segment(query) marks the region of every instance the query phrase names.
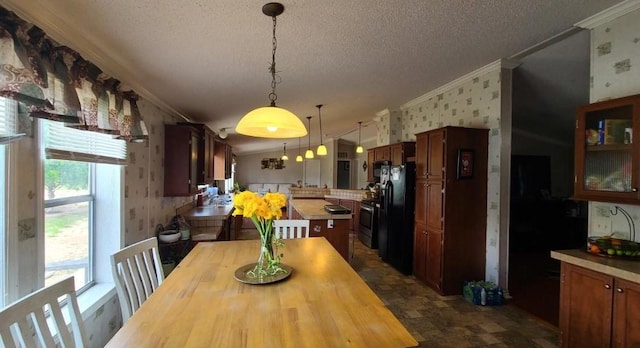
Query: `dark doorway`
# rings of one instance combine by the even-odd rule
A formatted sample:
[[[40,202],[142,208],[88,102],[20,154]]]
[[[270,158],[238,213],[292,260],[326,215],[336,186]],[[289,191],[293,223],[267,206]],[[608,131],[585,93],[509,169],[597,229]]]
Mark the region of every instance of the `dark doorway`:
[[[337,189],[350,189],[350,161],[340,160],[339,159],[337,167]]]
[[[557,327],[559,318],[560,263],[550,257],[550,250],[581,248],[587,239],[586,204],[570,200],[573,189],[574,135],[576,106],[589,103],[589,78],[590,36],[588,31],[581,31],[520,58],[522,64],[513,71],[512,128],[509,245],[508,292],[511,297],[510,303]]]

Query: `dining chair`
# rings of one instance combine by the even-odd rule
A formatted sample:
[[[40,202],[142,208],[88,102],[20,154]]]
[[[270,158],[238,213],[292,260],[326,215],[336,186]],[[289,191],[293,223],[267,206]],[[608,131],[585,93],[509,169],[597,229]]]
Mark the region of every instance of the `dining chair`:
[[[111,256],[112,271],[120,304],[124,324],[133,314],[160,285],[164,279],[164,275],[160,258],[157,239],[153,237],[148,239],[138,242],[120,250]]]
[[[274,220],[274,226],[276,235],[283,239],[300,238],[309,238],[309,220],[293,220],[285,219],[283,220]]]
[[[0,312],[0,346],[5,347],[89,347],[89,341],[85,331],[76,296],[74,277],[69,277],[61,281],[36,291],[11,304]],[[70,321],[70,328],[66,323],[62,311],[68,312],[68,317]],[[58,299],[62,297],[67,300],[61,304]]]

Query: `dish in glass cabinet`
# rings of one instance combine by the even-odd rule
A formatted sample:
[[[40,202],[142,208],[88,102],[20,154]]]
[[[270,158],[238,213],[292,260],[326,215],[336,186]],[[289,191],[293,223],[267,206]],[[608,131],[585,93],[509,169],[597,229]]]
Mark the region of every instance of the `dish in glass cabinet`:
[[[255,277],[251,277],[247,276],[247,272],[255,267],[258,263],[252,263],[243,266],[237,269],[234,274],[234,278],[239,281],[243,283],[256,285],[260,285],[269,284],[281,281],[287,278],[292,274],[293,268],[287,265],[281,263],[280,267],[284,269],[287,273],[282,273],[271,276]]]

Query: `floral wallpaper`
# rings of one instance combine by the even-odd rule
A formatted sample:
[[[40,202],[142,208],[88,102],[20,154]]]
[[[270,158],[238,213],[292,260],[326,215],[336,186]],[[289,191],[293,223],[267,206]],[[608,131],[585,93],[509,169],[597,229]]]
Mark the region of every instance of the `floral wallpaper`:
[[[140,100],[138,104],[149,133],[149,141],[145,143],[130,143],[128,147],[130,163],[125,170],[125,186],[124,190],[125,200],[125,244],[129,245],[154,235],[155,227],[158,224],[166,225],[175,214],[175,208],[193,199],[193,197],[163,197],[164,185],[164,124],[174,124],[181,120],[161,110],[145,100]]]
[[[409,102],[401,107],[401,118],[392,120],[400,125],[401,137],[399,141],[415,141],[415,134],[446,126],[456,126],[489,129],[489,148],[488,153],[489,167],[487,190],[488,195],[487,230],[486,242],[487,248],[487,257],[486,262],[487,272],[486,276],[487,280],[497,282],[499,271],[500,194],[500,175],[502,135],[500,128],[501,108],[501,70],[497,67],[496,69],[465,80],[443,92],[431,95],[427,94],[419,98],[420,102]]]
[[[595,28],[591,32],[591,83],[590,100],[593,102],[632,95],[640,93],[640,70],[638,66],[640,59],[640,10],[636,10]],[[626,232],[629,228],[625,219],[611,214],[615,205],[597,202],[589,202],[589,235],[606,235],[616,232]],[[636,226],[640,226],[640,207],[633,205],[619,205],[624,209],[629,212]],[[636,241],[640,241],[640,233],[636,233]]]

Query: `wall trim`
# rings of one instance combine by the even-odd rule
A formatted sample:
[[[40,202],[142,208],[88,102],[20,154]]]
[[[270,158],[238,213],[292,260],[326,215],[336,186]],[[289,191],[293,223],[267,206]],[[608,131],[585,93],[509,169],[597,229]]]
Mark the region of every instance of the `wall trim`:
[[[640,9],[640,0],[628,0],[620,3],[602,11],[594,15],[575,24],[575,26],[587,29],[593,29],[599,26],[609,22],[638,9]]]
[[[131,87],[135,92],[161,109],[171,114],[176,115],[186,121],[191,122],[190,118],[183,113],[167,104],[144,87],[140,82],[142,78],[136,74],[136,69],[127,62],[110,54],[78,30],[67,24],[58,17],[54,16],[41,1],[7,0],[2,0],[3,6],[16,13],[19,17],[40,27],[45,33],[58,42],[75,50],[84,58],[90,61],[100,68],[107,74],[120,80],[123,84]]]
[[[415,106],[425,102],[429,99],[446,92],[466,81],[485,74],[502,68],[513,69],[521,64],[519,62],[514,60],[504,59],[500,59],[460,77],[423,95],[405,103],[400,106],[401,110]]]

